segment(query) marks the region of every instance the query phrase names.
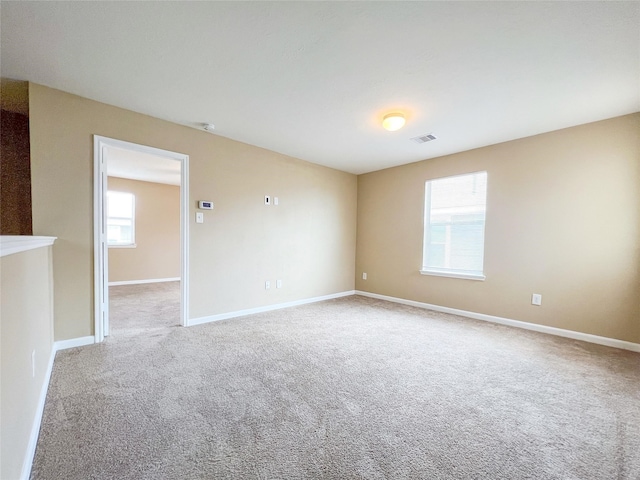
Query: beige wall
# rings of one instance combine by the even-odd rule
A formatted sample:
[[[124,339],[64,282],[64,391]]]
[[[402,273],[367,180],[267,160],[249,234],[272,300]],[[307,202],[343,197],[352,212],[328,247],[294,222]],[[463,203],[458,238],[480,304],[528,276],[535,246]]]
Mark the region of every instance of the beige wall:
[[[640,343],[640,113],[540,135],[359,176],[358,182],[357,288],[364,291]],[[488,183],[484,282],[419,275],[422,258],[424,187],[425,180],[479,170],[488,170]],[[530,305],[532,292],[543,294],[543,306]],[[368,272],[368,281],[361,280],[361,272]]]
[[[109,248],[109,282],[173,278],[180,277],[180,187],[176,186],[112,177],[108,177],[108,189],[117,191],[133,193],[135,197],[135,248],[123,248],[115,247]]]
[[[55,303],[55,339],[60,340],[93,335],[93,247],[92,230],[93,134],[109,137],[190,155],[190,316],[194,318],[351,290],[354,286],[354,275],[357,180],[354,175],[319,166],[191,128],[181,126],[30,83],[29,90],[34,234],[58,236],[54,253]],[[198,199],[215,201],[215,210],[205,213],[205,224],[194,224],[195,203]],[[265,194],[280,196],[280,206],[265,207],[262,200]],[[276,278],[282,278],[284,288],[265,291],[263,282],[268,279],[275,283]]]
[[[2,257],[0,261],[0,289],[1,293],[0,310],[0,373],[1,377],[0,410],[0,479],[19,479],[46,374],[53,346],[52,282],[51,273],[51,247],[44,247]],[[32,354],[35,350],[35,376],[32,376]]]
[[[640,233],[640,113],[474,150],[356,177],[234,141],[30,83],[33,220],[35,234],[59,236],[54,255],[56,340],[80,337],[93,334],[92,167],[92,137],[93,133],[190,155],[190,311],[193,318],[339,292],[356,288],[366,291],[631,341],[640,342],[640,251],[637,244]],[[422,247],[424,180],[482,169],[489,171],[488,209],[484,282],[419,275]],[[196,200],[214,200],[215,206],[202,225],[193,222]],[[284,279],[284,289],[264,290],[264,280]],[[356,198],[358,203],[357,276],[354,271]],[[263,206],[263,195],[279,196],[280,206]],[[542,293],[543,307],[530,306],[530,294]],[[367,282],[360,279],[362,270],[370,274]]]

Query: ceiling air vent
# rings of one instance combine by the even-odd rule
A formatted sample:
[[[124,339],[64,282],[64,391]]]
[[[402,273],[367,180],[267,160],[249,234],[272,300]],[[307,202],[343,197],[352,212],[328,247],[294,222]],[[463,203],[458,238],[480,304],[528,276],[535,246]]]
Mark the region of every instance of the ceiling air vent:
[[[431,134],[426,134],[415,137],[414,137],[410,139],[419,144],[420,144],[432,141],[436,139],[437,138],[435,135]]]

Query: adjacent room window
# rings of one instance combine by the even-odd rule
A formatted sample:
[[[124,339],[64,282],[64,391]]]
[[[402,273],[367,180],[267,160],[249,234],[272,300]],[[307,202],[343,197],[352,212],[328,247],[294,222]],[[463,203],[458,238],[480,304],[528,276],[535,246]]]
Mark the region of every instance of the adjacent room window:
[[[132,193],[112,191],[107,191],[107,242],[110,247],[135,247],[135,197]]]
[[[487,172],[483,171],[427,181],[425,189],[425,215],[424,242],[422,274],[484,280],[483,266],[484,260],[484,239],[486,208]]]

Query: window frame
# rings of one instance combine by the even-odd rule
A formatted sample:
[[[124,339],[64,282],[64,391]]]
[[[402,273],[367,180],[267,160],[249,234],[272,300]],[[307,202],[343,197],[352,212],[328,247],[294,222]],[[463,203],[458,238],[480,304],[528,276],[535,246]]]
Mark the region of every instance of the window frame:
[[[109,223],[110,219],[130,220],[128,217],[121,217],[109,216],[109,193],[111,192],[119,194],[123,194],[130,195],[132,199],[132,214],[130,219],[131,221],[131,242],[127,243],[112,243],[108,238],[108,233],[107,236],[107,248],[137,248],[135,226],[136,212],[136,195],[131,192],[115,190],[107,190],[106,198],[105,213],[106,232],[108,232]]]
[[[434,225],[431,222],[431,186],[434,181],[474,175],[485,173],[488,185],[488,173],[485,169],[479,171],[471,172],[430,179],[425,181],[425,190],[423,220],[424,224],[423,237],[423,247],[422,266],[419,271],[421,275],[435,276],[464,279],[482,281],[486,279],[484,264],[486,232],[486,221],[487,203],[488,187],[485,193],[484,212],[484,219],[482,225],[483,246],[482,247],[482,270],[480,274],[475,271],[455,270],[449,268],[427,267],[429,255],[429,247],[431,236],[431,230],[429,227]],[[459,223],[459,225],[472,225],[476,222]]]

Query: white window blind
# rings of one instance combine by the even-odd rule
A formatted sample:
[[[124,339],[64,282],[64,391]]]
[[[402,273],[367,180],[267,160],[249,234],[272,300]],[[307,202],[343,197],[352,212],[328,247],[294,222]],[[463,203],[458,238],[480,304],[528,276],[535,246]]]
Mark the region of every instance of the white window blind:
[[[133,194],[125,192],[107,191],[107,242],[109,246],[135,246],[135,198]]]
[[[485,216],[486,212],[487,172],[477,172],[475,173],[449,177],[427,181],[425,185],[425,217],[423,263],[421,273],[429,275],[439,275],[483,280]]]

